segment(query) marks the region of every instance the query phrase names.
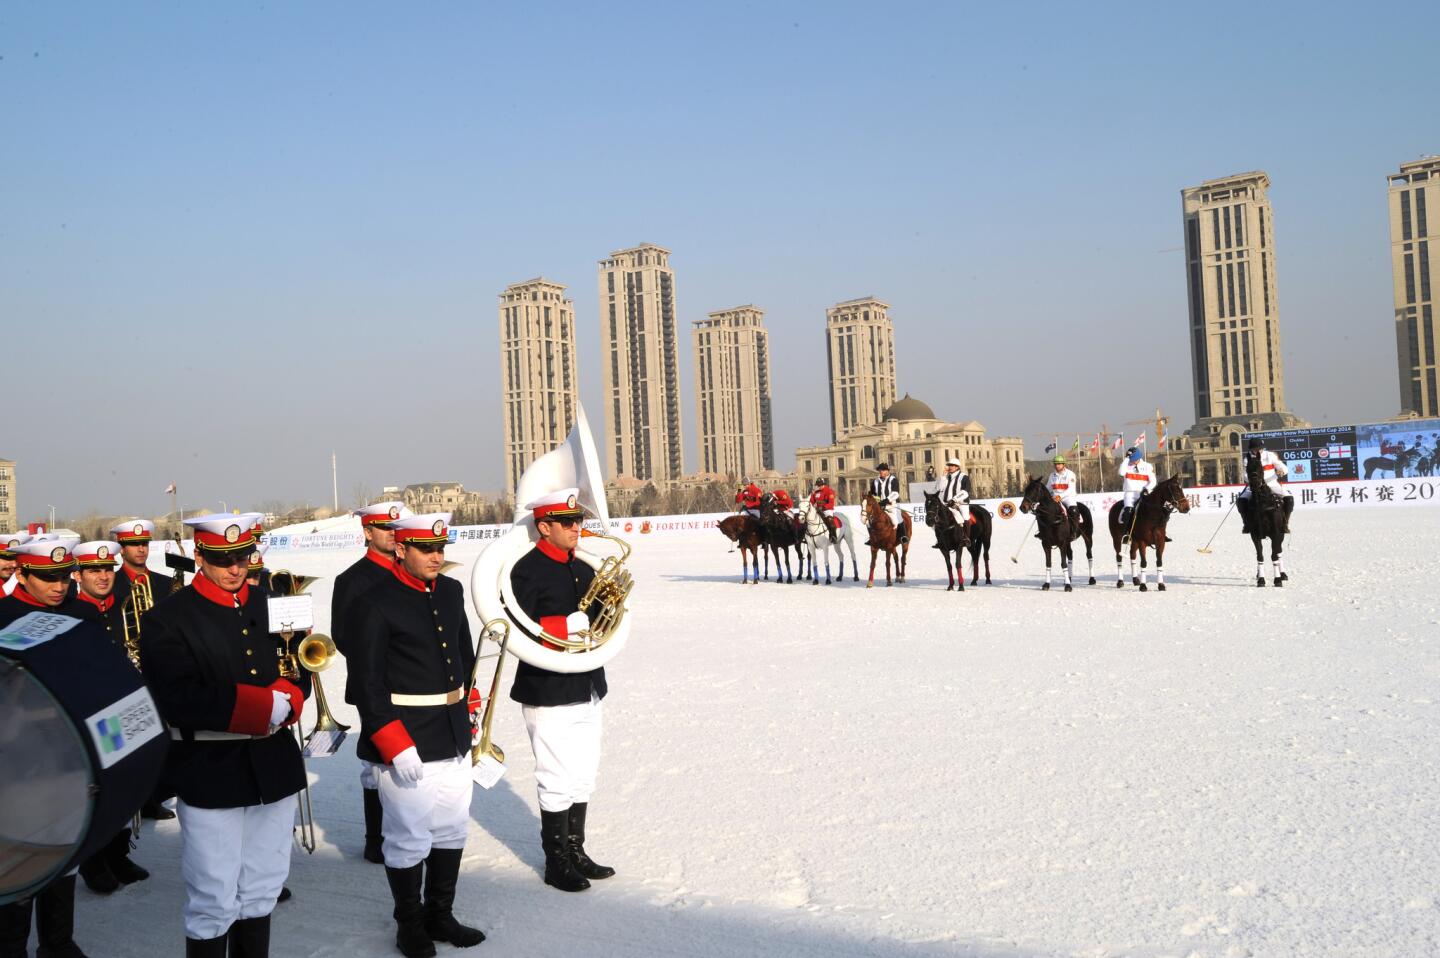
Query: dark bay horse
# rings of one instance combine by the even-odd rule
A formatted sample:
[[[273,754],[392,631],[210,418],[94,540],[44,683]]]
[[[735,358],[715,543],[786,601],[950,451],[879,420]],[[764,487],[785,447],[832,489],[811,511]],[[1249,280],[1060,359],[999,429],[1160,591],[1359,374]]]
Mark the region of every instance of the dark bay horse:
[[[986,584],[992,584],[989,563],[989,554],[992,531],[992,519],[988,510],[979,505],[970,505],[971,521],[963,526],[955,518],[951,510],[942,504],[938,493],[926,492],[925,497],[925,520],[927,525],[935,529],[938,544],[946,563],[949,584],[947,591],[955,589],[958,581],[958,591],[964,591],[963,553],[968,550],[972,560],[972,585],[978,584],[979,558],[983,550],[985,562]],[[954,567],[952,572],[951,559],[954,552]]]
[[[1133,583],[1142,591],[1148,591],[1146,548],[1154,548],[1156,555],[1157,587],[1158,591],[1167,591],[1163,576],[1163,556],[1167,540],[1166,527],[1171,511],[1189,513],[1190,500],[1185,496],[1181,477],[1177,475],[1164,480],[1153,489],[1142,494],[1136,504],[1131,530],[1126,529],[1119,520],[1124,503],[1118,500],[1109,511],[1108,525],[1115,551],[1117,568],[1117,588],[1124,588],[1121,573],[1122,541],[1129,530],[1130,569]],[[1142,569],[1139,576],[1135,576],[1135,560],[1138,552]]]
[[[742,556],[742,585],[751,582],[749,575],[750,569],[746,558],[747,552],[754,569],[754,583],[758,584],[760,572],[759,559],[759,552],[763,545],[762,529],[759,522],[754,518],[746,514],[738,514],[721,519],[717,524],[720,531],[731,541],[738,545]]]
[[[1248,477],[1251,494],[1250,536],[1256,552],[1257,568],[1257,587],[1265,587],[1263,544],[1267,538],[1270,542],[1274,587],[1282,587],[1289,576],[1285,573],[1283,559],[1283,544],[1287,526],[1284,497],[1276,496],[1257,471]]]
[[[912,525],[910,516],[902,512],[903,530],[906,541],[900,544],[896,528],[882,504],[872,495],[867,495],[862,502],[862,515],[870,536],[871,562],[867,588],[873,587],[878,554],[883,550],[886,558],[886,585],[891,587],[891,563],[893,558],[896,570],[895,582],[904,583]]]
[[[1051,549],[1059,549],[1064,579],[1064,591],[1072,592],[1073,551],[1072,542],[1076,539],[1084,539],[1089,570],[1089,585],[1097,583],[1093,573],[1093,522],[1087,520],[1088,511],[1082,506],[1067,510],[1056,501],[1043,481],[1036,477],[1029,477],[1020,508],[1023,513],[1035,512],[1041,542],[1045,552],[1046,578],[1041,590],[1049,590],[1051,586]]]
[[[762,497],[760,521],[764,546],[774,555],[777,567],[777,583],[793,583],[794,579],[791,569],[789,549],[795,548],[802,578],[805,574],[805,554],[803,533],[795,520],[787,515],[769,492]],[[783,554],[785,574],[781,575],[781,562]],[[765,576],[768,581],[768,562]]]

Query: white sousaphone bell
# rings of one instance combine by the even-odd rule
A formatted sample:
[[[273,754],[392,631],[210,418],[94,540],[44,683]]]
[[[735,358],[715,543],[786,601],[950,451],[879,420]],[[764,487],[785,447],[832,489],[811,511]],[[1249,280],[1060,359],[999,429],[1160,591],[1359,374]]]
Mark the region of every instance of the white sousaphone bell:
[[[475,564],[471,582],[472,602],[487,630],[497,619],[520,633],[504,649],[534,667],[560,673],[578,673],[602,667],[624,648],[630,632],[627,601],[632,582],[623,564],[631,548],[621,540],[608,534],[610,523],[599,462],[583,407],[578,406],[575,426],[562,444],[539,458],[526,469],[515,489],[516,509],[511,529],[485,549]],[[541,626],[522,611],[511,587],[511,572],[515,563],[533,548],[540,537],[532,514],[524,505],[554,490],[577,486],[579,504],[602,524],[601,535],[583,534],[574,555],[596,569],[596,579],[578,609],[585,609],[598,600],[602,610],[576,639],[545,633]],[[613,543],[623,551],[619,557],[597,554],[591,546],[598,541]],[[559,648],[547,648],[542,641]]]

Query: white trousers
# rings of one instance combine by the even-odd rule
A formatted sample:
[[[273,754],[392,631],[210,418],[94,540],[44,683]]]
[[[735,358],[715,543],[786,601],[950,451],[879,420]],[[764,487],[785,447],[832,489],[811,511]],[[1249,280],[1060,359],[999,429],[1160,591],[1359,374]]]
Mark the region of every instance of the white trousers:
[[[297,801],[293,796],[269,804],[223,809],[197,808],[177,800],[177,813],[182,837],[181,868],[187,891],[183,914],[186,937],[205,940],[226,934],[233,921],[269,915],[289,873]]]
[[[1123,491],[1123,505],[1126,509],[1134,507],[1146,490],[1142,488],[1130,490],[1128,489]]]
[[[362,789],[369,790],[377,790],[380,773],[387,767],[359,759],[361,767],[360,778]]]
[[[579,802],[588,802],[595,788],[601,749],[602,701],[592,694],[590,702],[559,706],[523,706],[522,710],[535,759],[535,776],[540,807],[544,812],[560,812]]]
[[[902,528],[903,520],[901,509],[898,505],[890,505],[886,507],[886,511],[894,526],[898,529]]]
[[[385,866],[393,868],[409,868],[427,858],[432,848],[457,849],[464,847],[467,832],[472,788],[471,767],[468,754],[451,759],[425,762],[423,776],[417,783],[407,784],[397,781],[392,766],[377,766],[379,791],[383,810],[382,832]]]
[[[962,524],[967,523],[970,517],[970,513],[968,504],[963,504],[959,505],[954,505],[950,506],[950,510],[956,521]]]

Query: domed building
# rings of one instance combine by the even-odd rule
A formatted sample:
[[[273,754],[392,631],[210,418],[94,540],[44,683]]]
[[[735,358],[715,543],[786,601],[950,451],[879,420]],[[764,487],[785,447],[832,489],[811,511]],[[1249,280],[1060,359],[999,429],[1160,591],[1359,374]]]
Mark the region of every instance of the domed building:
[[[863,496],[882,461],[888,463],[899,481],[903,501],[916,501],[922,491],[909,486],[942,477],[946,460],[956,456],[964,462],[977,498],[1017,494],[1024,479],[1024,442],[1015,436],[987,439],[985,427],[976,421],[948,422],[937,417],[930,405],[907,394],[884,410],[880,424],[856,427],[834,444],[796,449],[796,472],[803,492],[812,488],[817,477],[826,477],[843,503],[856,504]]]

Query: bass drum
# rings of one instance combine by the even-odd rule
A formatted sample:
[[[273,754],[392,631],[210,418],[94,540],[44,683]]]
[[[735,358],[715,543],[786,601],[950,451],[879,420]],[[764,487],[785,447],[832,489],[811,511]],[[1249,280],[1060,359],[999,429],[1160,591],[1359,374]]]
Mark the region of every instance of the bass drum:
[[[36,611],[0,628],[0,785],[0,905],[28,897],[114,839],[155,788],[170,742],[155,704],[129,659],[108,637],[101,623]]]
[[[473,604],[483,623],[499,619],[508,621],[512,629],[532,640],[509,641],[506,650],[534,667],[558,673],[579,673],[603,667],[623,649],[630,633],[631,621],[628,615],[621,619],[613,635],[599,647],[589,650],[571,652],[547,648],[539,643],[543,632],[540,625],[523,612],[515,597],[511,583],[511,572],[515,563],[533,548],[539,537],[532,519],[527,517],[490,545],[479,556],[472,573],[471,590]],[[604,559],[586,551],[583,537],[574,555],[598,570]]]

